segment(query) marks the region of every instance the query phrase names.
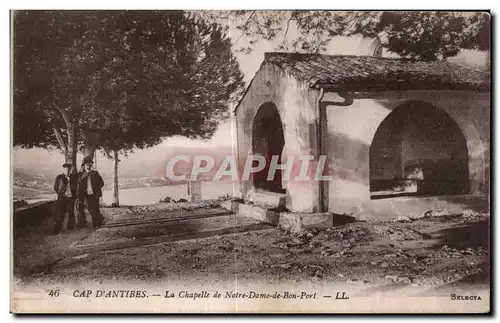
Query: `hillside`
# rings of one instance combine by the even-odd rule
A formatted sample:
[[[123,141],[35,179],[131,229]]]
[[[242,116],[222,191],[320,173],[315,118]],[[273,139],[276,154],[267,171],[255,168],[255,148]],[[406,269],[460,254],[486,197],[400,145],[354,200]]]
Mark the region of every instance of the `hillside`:
[[[166,167],[170,159],[175,156],[182,155],[189,156],[192,161],[196,154],[213,156],[217,166],[228,155],[232,154],[232,146],[220,146],[215,148],[197,147],[169,147],[152,151],[138,152],[129,156],[122,156],[119,166],[119,185],[121,189],[141,187],[148,187],[183,184],[180,182],[174,182],[166,178]],[[54,180],[57,175],[63,172],[61,165],[62,156],[54,155],[46,156],[46,152],[39,153],[42,157],[38,158],[38,154],[31,158],[22,158],[23,151],[18,150],[14,152],[13,177],[14,198],[32,198],[44,193],[52,193]],[[105,190],[111,189],[113,176],[113,161],[99,155],[95,166],[102,176],[105,182]],[[178,162],[175,172],[180,174],[184,173],[189,174],[191,166],[186,163]],[[216,167],[209,173],[199,177],[203,180],[210,180],[215,173],[217,168]],[[32,160],[42,161],[36,163]]]

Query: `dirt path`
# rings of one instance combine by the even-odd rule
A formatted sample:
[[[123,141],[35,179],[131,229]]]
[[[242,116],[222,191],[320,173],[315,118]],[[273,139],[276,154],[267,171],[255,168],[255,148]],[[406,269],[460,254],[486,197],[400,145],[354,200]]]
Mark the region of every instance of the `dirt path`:
[[[117,234],[123,227],[69,233],[66,237],[52,237],[41,239],[45,245],[43,252],[47,253],[47,245],[54,248],[49,254],[64,253],[64,248],[59,246],[70,238],[82,246],[96,243],[98,237],[111,243],[136,235],[138,239],[160,239],[152,245],[136,245],[114,250],[107,248],[89,250],[74,257],[69,257],[37,270],[17,270],[18,276],[27,282],[101,282],[121,280],[137,280],[147,282],[167,280],[218,281],[263,281],[273,283],[311,281],[330,283],[339,283],[378,289],[402,288],[414,286],[427,287],[445,292],[450,288],[474,289],[487,289],[489,285],[489,216],[485,214],[429,217],[412,221],[404,218],[400,221],[358,222],[344,225],[319,232],[315,231],[304,232],[301,236],[292,236],[273,228],[247,232],[226,231],[227,235],[208,235],[197,238],[162,240],[164,230],[178,230],[169,222],[126,227],[122,234]],[[215,229],[222,225],[231,228],[236,224],[227,224],[231,216],[211,216],[201,221],[216,221],[204,223],[204,227],[212,225]],[[17,268],[27,268],[29,257]],[[104,234],[111,229],[115,230],[113,234]],[[41,258],[38,250],[35,258]]]

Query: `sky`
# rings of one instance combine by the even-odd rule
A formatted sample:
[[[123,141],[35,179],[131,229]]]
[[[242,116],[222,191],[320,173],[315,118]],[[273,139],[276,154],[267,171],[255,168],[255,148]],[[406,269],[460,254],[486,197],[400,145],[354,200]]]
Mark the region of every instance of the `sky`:
[[[205,147],[232,146],[235,141],[235,132],[232,126],[232,121],[228,120],[220,124],[218,128],[211,139],[207,141],[195,140],[178,136],[165,139],[162,143],[157,146],[136,152],[126,157],[130,162],[153,159],[159,156],[164,156],[165,150],[171,147]],[[246,54],[236,51],[237,48],[244,44],[245,40],[242,36],[238,43],[233,45],[233,51],[238,60],[242,72],[244,76],[244,81],[247,86],[259,68],[264,58],[264,53],[270,51],[275,51],[275,50],[283,38],[278,37],[273,41],[259,41],[253,48],[251,54]],[[64,158],[58,150],[48,151],[41,149],[19,149],[15,148],[13,154],[14,166],[29,167],[33,164],[33,168],[41,162],[48,167],[59,167]],[[370,55],[370,50],[371,40],[367,40],[360,37],[334,37],[330,43],[325,54],[336,55]],[[480,53],[472,51],[464,51],[457,56],[456,60],[461,63],[473,66],[481,65],[485,62],[487,57],[485,53]],[[238,24],[232,22],[228,33],[231,39],[238,39],[241,32],[234,27]],[[97,162],[105,166],[110,166],[112,161],[98,153],[97,158]],[[382,56],[394,56],[390,53],[384,52]],[[289,37],[293,37],[293,32]],[[231,109],[235,107],[228,107]]]

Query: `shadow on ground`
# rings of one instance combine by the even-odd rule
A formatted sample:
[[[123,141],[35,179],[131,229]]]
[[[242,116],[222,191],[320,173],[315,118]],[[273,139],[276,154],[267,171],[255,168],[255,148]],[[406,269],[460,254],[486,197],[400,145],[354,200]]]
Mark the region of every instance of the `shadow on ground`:
[[[451,248],[460,249],[475,248],[488,248],[489,244],[489,228],[490,222],[488,218],[480,221],[467,222],[463,223],[437,231],[433,235],[439,242],[432,247],[436,248],[440,248],[445,245]]]

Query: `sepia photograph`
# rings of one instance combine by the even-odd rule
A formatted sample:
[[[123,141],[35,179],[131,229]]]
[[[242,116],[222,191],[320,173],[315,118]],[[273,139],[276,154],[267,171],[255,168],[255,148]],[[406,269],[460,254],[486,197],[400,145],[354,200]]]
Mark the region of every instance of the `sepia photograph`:
[[[10,10],[11,215],[10,304],[11,313],[204,313],[491,314],[491,180],[490,159],[492,126],[491,19],[490,11],[184,10]]]

